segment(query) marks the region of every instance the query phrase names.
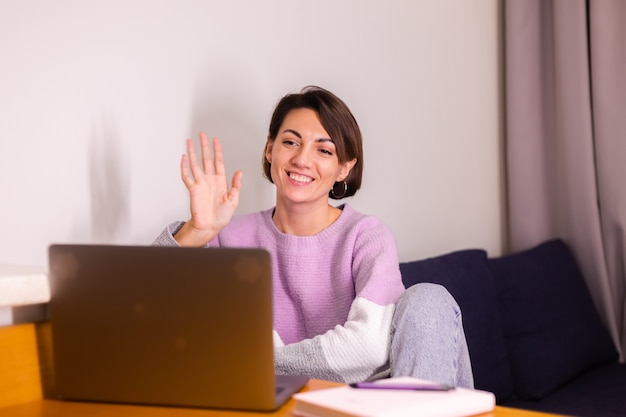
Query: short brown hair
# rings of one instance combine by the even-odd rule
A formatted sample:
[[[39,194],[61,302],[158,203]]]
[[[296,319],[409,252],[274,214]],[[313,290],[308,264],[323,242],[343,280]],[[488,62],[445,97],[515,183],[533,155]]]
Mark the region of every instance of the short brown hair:
[[[296,109],[305,108],[315,111],[319,116],[321,124],[328,133],[335,144],[338,158],[340,163],[347,162],[356,159],[356,163],[345,180],[346,186],[346,192],[337,198],[331,190],[329,197],[335,199],[339,199],[353,196],[361,186],[363,165],[363,159],[362,136],[357,121],[345,103],[335,95],[329,91],[317,86],[307,86],[299,92],[286,95],[279,101],[274,110],[269,127],[268,140],[273,142],[277,137],[281,125],[289,112]],[[263,169],[264,175],[271,183],[271,164],[263,152]]]

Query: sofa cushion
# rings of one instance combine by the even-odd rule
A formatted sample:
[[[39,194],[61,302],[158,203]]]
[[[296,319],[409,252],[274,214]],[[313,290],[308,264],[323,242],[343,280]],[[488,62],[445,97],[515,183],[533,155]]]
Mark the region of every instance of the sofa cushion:
[[[498,400],[504,400],[513,394],[513,385],[497,303],[497,296],[485,251],[470,249],[451,253],[427,259],[400,264],[403,282],[407,288],[417,283],[429,282],[443,285],[455,299],[460,306],[469,351],[476,388],[493,392]]]
[[[580,375],[541,400],[524,400],[512,398],[500,405],[510,407],[527,409],[536,411],[581,417],[626,417],[626,401],[624,401],[624,393],[626,393],[626,364],[615,362],[610,364],[594,368]]]
[[[540,399],[591,367],[617,360],[618,354],[609,334],[604,326],[594,305],[582,276],[569,249],[562,240],[556,239],[517,253],[489,260],[500,301],[504,331],[513,373],[516,394],[523,399]]]

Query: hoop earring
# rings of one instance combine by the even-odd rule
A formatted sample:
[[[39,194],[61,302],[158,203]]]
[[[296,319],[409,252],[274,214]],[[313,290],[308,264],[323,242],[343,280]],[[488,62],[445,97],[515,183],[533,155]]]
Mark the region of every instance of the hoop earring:
[[[335,182],[330,192],[332,198],[336,199],[340,199],[344,197],[346,194],[348,190],[348,186],[346,181],[341,181],[343,182]],[[339,195],[335,192],[335,188],[337,184],[343,184],[343,192]]]

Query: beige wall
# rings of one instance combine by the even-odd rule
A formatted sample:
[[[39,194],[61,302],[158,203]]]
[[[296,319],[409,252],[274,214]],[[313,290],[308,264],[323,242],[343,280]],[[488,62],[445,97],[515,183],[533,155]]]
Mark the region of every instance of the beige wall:
[[[0,216],[4,221],[0,243],[0,262],[45,265],[47,244],[54,242],[94,242],[148,244],[171,220],[187,218],[187,198],[179,176],[179,159],[184,150],[184,140],[202,130],[223,140],[229,172],[244,169],[244,192],[239,212],[259,210],[273,204],[273,187],[261,177],[260,158],[271,110],[278,98],[307,84],[317,84],[333,90],[349,104],[360,123],[365,137],[365,186],[350,202],[359,210],[380,216],[397,234],[401,260],[416,259],[461,248],[481,247],[496,255],[502,250],[502,226],[498,44],[498,0],[289,1],[283,0],[192,1],[188,0],[46,1],[0,0]]]

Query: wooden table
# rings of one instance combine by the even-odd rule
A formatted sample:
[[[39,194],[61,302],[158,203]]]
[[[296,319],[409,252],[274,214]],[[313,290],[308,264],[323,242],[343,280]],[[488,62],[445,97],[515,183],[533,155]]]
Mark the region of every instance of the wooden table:
[[[45,324],[25,324],[0,328],[0,416],[7,417],[162,417],[291,417],[294,404],[292,399],[274,413],[263,413],[197,409],[141,406],[62,401],[50,399],[54,388],[52,382],[51,374],[50,327]],[[498,406],[493,412],[480,415],[476,417],[556,417],[554,414],[540,413]],[[312,390],[341,385],[334,382],[311,380],[304,390]]]

